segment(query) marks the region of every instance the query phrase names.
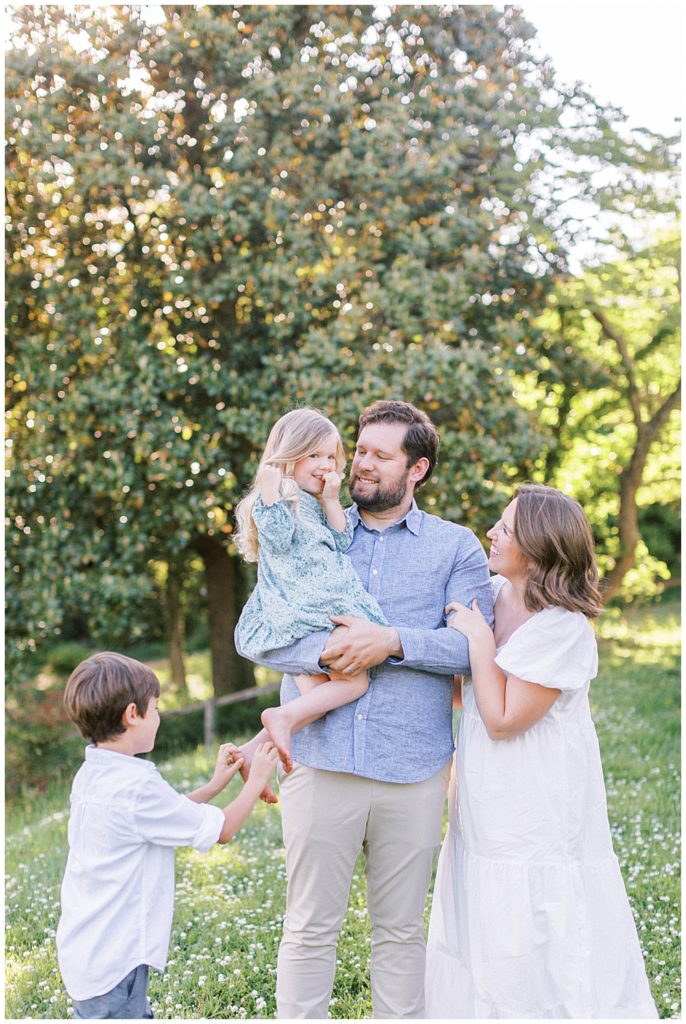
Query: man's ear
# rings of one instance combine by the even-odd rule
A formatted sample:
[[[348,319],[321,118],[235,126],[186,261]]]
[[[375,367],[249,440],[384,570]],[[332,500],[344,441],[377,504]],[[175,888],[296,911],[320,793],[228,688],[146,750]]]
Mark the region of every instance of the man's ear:
[[[430,467],[429,459],[425,457],[421,457],[411,468],[410,473],[410,477],[413,482],[417,482],[423,480]]]
[[[135,702],[130,702],[125,709],[122,716],[122,723],[126,729],[130,727],[140,718],[140,716]]]

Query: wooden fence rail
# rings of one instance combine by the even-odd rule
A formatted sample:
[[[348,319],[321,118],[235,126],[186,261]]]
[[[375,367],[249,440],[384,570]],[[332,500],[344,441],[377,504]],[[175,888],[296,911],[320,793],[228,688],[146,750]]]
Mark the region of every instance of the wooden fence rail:
[[[263,686],[256,686],[218,697],[211,697],[206,700],[187,705],[183,707],[161,712],[160,717],[164,718],[196,712],[202,710],[204,715],[204,740],[206,747],[213,747],[215,740],[215,708],[248,700],[264,694],[275,692],[280,689],[281,683],[277,681]]]

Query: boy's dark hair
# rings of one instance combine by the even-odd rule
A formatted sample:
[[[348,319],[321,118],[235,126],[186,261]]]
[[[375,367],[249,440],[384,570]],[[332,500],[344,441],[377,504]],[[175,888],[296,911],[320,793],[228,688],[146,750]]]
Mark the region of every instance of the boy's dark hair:
[[[127,731],[122,719],[126,707],[133,702],[141,716],[145,716],[151,696],[159,697],[160,685],[156,675],[145,665],[138,661],[114,652],[100,652],[80,663],[70,676],[65,689],[64,703],[68,716],[76,725],[85,738],[94,743],[110,739]]]
[[[358,430],[360,431],[366,426],[373,423],[396,423],[408,426],[401,448],[407,453],[407,466],[412,466],[422,457],[428,458],[429,467],[423,478],[415,484],[417,489],[429,480],[437,462],[440,438],[434,425],[425,413],[408,402],[393,400],[378,400],[364,410],[360,416]]]

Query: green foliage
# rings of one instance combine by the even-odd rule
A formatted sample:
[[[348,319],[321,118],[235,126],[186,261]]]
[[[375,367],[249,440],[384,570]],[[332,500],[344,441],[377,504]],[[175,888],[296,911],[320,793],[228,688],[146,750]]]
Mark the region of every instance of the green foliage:
[[[671,577],[679,581],[681,574],[681,527],[680,504],[677,500],[670,503],[654,502],[639,510],[639,523],[641,534],[648,549],[652,556],[666,564]]]
[[[48,664],[51,670],[60,675],[69,675],[80,663],[92,654],[94,650],[74,641],[58,644],[51,648],[48,658]]]
[[[62,701],[63,688],[54,686],[43,689],[24,683],[8,693],[5,711],[5,773],[6,799],[10,805],[27,793],[44,792],[51,781],[64,778],[66,765],[70,764],[81,752],[85,744],[67,718]]]
[[[610,611],[601,616],[600,675],[592,684],[591,699],[603,759],[613,840],[634,912],[653,994],[662,1018],[680,1016],[680,889],[679,606],[664,602],[649,609],[633,610],[628,617]],[[164,975],[151,974],[151,995],[155,1016],[179,1019],[274,1018],[275,968],[285,903],[285,867],[278,810],[260,804],[231,844],[202,855],[184,849],[177,854],[176,906],[168,967]],[[60,981],[53,937],[59,914],[59,888],[67,850],[67,788],[63,785],[12,809],[7,820],[6,887],[6,1010],[8,1018],[66,1019],[70,1003]],[[338,1020],[370,1017],[369,967],[370,931],[361,861],[356,871],[338,948],[336,980],[330,1014]],[[165,779],[186,793],[206,781],[213,761],[201,750],[157,762]],[[232,783],[228,799],[238,792],[238,783]],[[75,756],[70,762],[74,771],[80,760]]]
[[[536,472],[580,499],[592,523],[602,567],[608,573],[617,561],[626,542],[622,526],[635,504],[639,528],[647,530],[642,544],[639,536],[635,564],[624,577],[624,596],[654,593],[660,582],[678,567],[678,505],[680,493],[680,334],[679,245],[677,236],[667,233],[636,252],[627,244],[621,259],[587,270],[583,275],[562,281],[550,300],[544,322],[547,329],[559,331],[566,343],[586,361],[589,368],[586,388],[574,375],[563,376],[550,388],[544,402],[542,388],[538,394],[544,417],[558,443],[540,461]],[[661,540],[651,523],[672,521]]]
[[[591,96],[554,87],[551,68],[530,49],[531,28],[514,8],[413,6],[381,11],[333,6],[167,6],[154,25],[140,7],[15,6],[7,53],[8,371],[10,422],[8,562],[14,599],[8,617],[10,680],[26,675],[26,656],[74,615],[86,617],[94,641],[116,647],[156,636],[160,619],[151,562],[184,562],[207,536],[231,549],[232,515],[274,418],[293,404],[318,402],[351,438],[361,404],[380,395],[403,395],[428,408],[444,433],[443,458],[430,498],[434,509],[483,530],[512,478],[528,476],[547,434],[539,417],[523,414],[512,396],[514,373],[543,373],[560,348],[532,325],[555,275],[566,266],[563,247],[580,226],[560,216],[569,183],[564,175],[543,173],[562,152],[641,171],[660,166],[664,146],[625,144]],[[624,181],[605,191],[580,170],[574,180],[578,193],[604,206],[626,201]],[[230,636],[231,612],[215,628]]]
[[[215,708],[215,733],[222,742],[235,741],[234,737],[253,734],[260,728],[260,714],[264,709],[279,705],[279,693],[277,691],[261,695],[253,699]],[[200,709],[180,715],[163,717],[155,744],[156,756],[169,757],[196,747],[202,742],[204,725],[204,710]]]

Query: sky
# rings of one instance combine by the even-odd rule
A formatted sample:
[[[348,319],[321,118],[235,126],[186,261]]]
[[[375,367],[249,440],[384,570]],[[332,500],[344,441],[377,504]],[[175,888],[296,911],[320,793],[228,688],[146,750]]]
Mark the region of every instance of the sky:
[[[597,101],[611,103],[622,108],[629,117],[629,127],[644,127],[668,136],[680,130],[674,120],[682,115],[681,66],[684,62],[684,20],[678,3],[654,2],[640,4],[601,0],[591,3],[575,0],[520,0],[516,4],[537,30],[542,49],[551,57],[559,78],[566,82],[582,80]]]

